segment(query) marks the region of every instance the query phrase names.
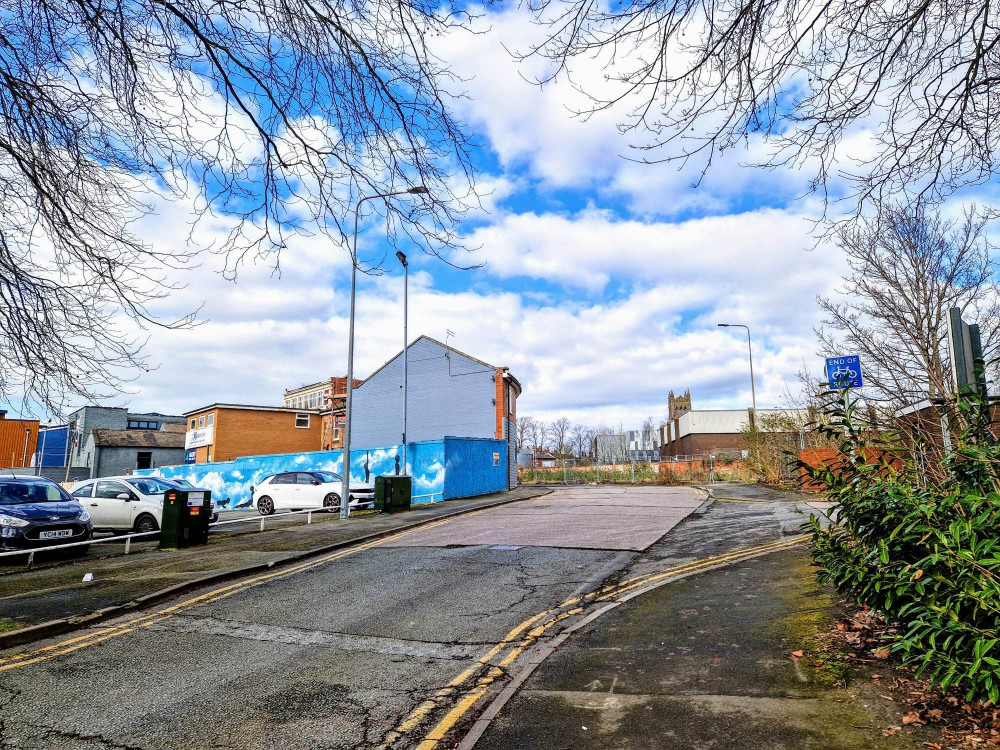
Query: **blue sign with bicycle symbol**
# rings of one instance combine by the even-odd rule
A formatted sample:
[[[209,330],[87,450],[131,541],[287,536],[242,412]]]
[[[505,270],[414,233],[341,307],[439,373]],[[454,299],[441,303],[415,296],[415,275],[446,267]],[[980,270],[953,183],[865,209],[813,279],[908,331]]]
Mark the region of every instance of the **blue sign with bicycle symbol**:
[[[860,388],[864,385],[859,357],[855,355],[826,358],[826,370],[827,380],[831,388],[841,389],[846,388]]]

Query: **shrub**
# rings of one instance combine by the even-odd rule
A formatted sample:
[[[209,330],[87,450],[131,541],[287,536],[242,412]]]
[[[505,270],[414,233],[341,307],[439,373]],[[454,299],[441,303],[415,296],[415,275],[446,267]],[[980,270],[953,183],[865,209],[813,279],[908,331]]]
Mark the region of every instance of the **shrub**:
[[[926,465],[928,452],[920,437],[898,432],[876,432],[859,424],[852,395],[845,391],[829,415],[838,425],[818,428],[839,441],[838,459],[830,466],[816,467],[797,462],[813,480],[825,485],[833,502],[836,522],[824,530],[815,516],[810,519],[813,545],[812,554],[820,580],[834,584],[839,591],[872,608],[897,625],[892,650],[922,675],[945,689],[955,686],[965,690],[967,698],[997,703],[1000,698],[1000,527],[1000,450],[991,432],[988,406],[973,394],[965,394],[947,405],[955,435],[952,449],[945,452],[937,468]]]

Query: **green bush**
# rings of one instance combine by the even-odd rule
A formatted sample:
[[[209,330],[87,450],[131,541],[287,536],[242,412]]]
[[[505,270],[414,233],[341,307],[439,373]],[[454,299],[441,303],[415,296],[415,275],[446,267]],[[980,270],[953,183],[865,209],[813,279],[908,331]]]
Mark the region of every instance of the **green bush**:
[[[818,428],[839,441],[838,458],[831,466],[797,465],[828,490],[836,522],[824,530],[815,516],[810,518],[814,558],[820,580],[834,584],[839,591],[872,608],[897,626],[891,648],[907,664],[942,688],[957,687],[965,691],[968,698],[997,703],[1000,698],[1000,522],[1000,451],[990,431],[989,408],[973,395],[966,394],[949,404],[952,428],[961,425],[952,448],[936,466],[928,466],[928,456],[937,453],[921,437],[898,431],[877,433],[858,424],[853,397],[846,391],[828,415],[841,425]]]

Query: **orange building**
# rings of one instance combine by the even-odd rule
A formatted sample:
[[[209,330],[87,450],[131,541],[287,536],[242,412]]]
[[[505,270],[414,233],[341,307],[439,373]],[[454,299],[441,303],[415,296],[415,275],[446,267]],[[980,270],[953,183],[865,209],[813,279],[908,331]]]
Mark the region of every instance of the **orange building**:
[[[39,432],[39,420],[34,420],[6,418],[6,410],[0,410],[0,468],[20,468],[30,466],[33,455],[36,449]]]
[[[185,446],[187,463],[203,463],[213,461],[230,461],[242,456],[265,455],[320,450],[322,426],[319,410],[217,403],[183,414],[187,420]]]

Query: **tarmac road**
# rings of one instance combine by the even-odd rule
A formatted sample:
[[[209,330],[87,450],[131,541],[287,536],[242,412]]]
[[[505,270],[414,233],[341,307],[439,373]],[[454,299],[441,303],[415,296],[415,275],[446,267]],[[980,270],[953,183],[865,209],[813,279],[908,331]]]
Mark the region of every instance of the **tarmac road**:
[[[632,576],[655,577],[664,570],[729,551],[786,540],[799,532],[804,505],[795,501],[708,504],[704,490],[671,487],[623,488],[581,487],[466,515],[280,570],[190,595],[142,614],[0,654],[0,748],[265,748],[452,747],[489,700],[535,655],[544,638],[587,615],[614,586],[627,587]]]

